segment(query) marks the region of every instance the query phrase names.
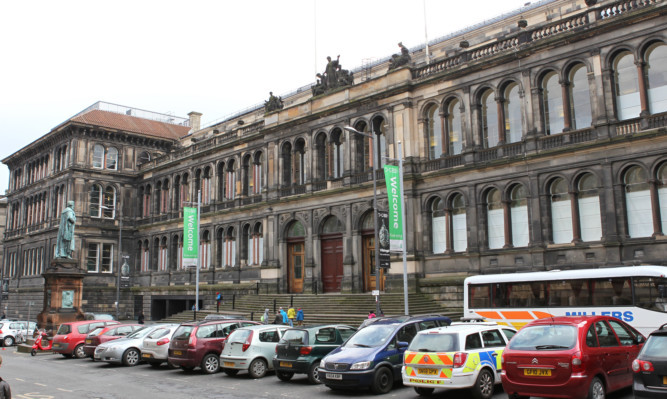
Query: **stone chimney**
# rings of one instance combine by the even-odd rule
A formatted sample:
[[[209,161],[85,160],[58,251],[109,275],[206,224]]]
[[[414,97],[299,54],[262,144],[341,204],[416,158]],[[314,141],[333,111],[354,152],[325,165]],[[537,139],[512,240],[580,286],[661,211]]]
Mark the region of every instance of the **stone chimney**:
[[[189,113],[188,112],[189,119],[190,133],[196,132],[196,131],[200,130],[201,120],[202,113],[201,113],[193,111]]]

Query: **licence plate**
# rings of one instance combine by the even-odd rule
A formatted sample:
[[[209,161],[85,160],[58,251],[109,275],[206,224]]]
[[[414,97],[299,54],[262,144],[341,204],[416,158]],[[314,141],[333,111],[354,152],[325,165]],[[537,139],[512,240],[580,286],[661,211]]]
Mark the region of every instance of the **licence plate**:
[[[281,367],[285,367],[290,368],[292,367],[292,364],[289,362],[281,362],[283,361],[279,362],[279,364]]]
[[[91,344],[92,342],[92,340],[90,339],[86,339],[85,342],[87,344]]]
[[[551,376],[551,370],[549,369],[524,369],[524,375],[527,376]]]
[[[434,380],[422,379],[410,378],[408,382],[425,384],[440,385],[444,385],[444,381],[442,380]]]
[[[61,346],[61,344],[57,343],[55,344],[53,344],[52,349],[59,349]]]
[[[667,385],[667,376],[663,376],[663,385]]]
[[[326,379],[341,380],[342,380],[342,374],[338,373],[326,373]]]
[[[152,355],[147,353],[143,353],[142,356],[144,358],[152,358]]]
[[[175,356],[181,356],[183,354],[182,351],[178,350],[176,350],[173,352]]]
[[[223,362],[225,368],[226,367],[234,367],[235,365],[235,363],[233,362]]]
[[[429,375],[438,375],[438,369],[424,368],[418,368],[417,370],[418,374]]]

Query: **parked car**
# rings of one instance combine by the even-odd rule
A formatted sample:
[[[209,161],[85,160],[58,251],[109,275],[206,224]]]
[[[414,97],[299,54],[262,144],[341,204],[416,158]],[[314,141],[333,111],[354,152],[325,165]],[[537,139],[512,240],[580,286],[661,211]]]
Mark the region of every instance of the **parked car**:
[[[86,356],[83,348],[85,339],[88,333],[99,327],[110,325],[119,324],[119,322],[111,320],[84,320],[82,321],[68,322],[60,325],[53,339],[53,344],[52,349],[55,353],[59,353],[68,358],[74,356],[78,358],[82,358]]]
[[[208,321],[211,320],[242,320],[244,319],[243,315],[237,314],[239,315],[225,314],[209,314],[205,316],[204,320]]]
[[[84,320],[115,320],[113,315],[102,313],[93,313],[87,312],[85,313],[84,314]]]
[[[359,330],[342,345],[334,350],[324,357],[319,366],[319,378],[328,387],[333,389],[348,388],[368,387],[376,394],[387,393],[392,389],[394,382],[401,380],[401,369],[403,362],[403,353],[418,331],[451,324],[451,320],[444,316],[417,316],[406,319],[389,319],[381,320]]]
[[[99,344],[120,338],[126,336],[142,327],[140,324],[117,324],[115,325],[108,325],[97,328],[89,333],[85,339],[83,348],[84,354],[94,360],[94,355],[95,349]]]
[[[291,379],[295,373],[306,374],[310,382],[315,384],[320,383],[318,370],[321,359],[348,339],[357,329],[348,325],[324,325],[290,329],[286,331],[276,347],[276,355],[272,361],[277,377],[284,382]]]
[[[402,378],[405,386],[412,386],[419,395],[426,396],[432,394],[435,388],[471,388],[472,396],[477,399],[488,399],[493,396],[494,384],[501,384],[500,375],[501,369],[500,358],[507,343],[517,331],[511,327],[502,327],[494,322],[488,323],[454,323],[448,326],[421,331],[417,334],[404,354],[404,364],[402,370]]]
[[[240,320],[218,320],[214,321],[202,321],[182,323],[172,336],[168,352],[168,362],[187,371],[200,367],[203,373],[216,373],[219,369],[219,358],[223,342],[231,332],[240,327],[250,326],[260,324],[256,322]]]
[[[37,327],[37,323],[30,321],[14,321],[4,320],[0,322],[0,341],[4,347],[8,347],[13,346],[17,341],[17,337],[22,336],[25,341],[28,337],[32,337]]]
[[[256,325],[237,329],[231,334],[223,345],[220,361],[224,372],[228,375],[233,376],[242,370],[247,370],[252,378],[263,378],[269,370],[274,369],[271,360],[275,356],[276,346],[289,326],[267,325]]]
[[[103,343],[96,347],[94,355],[95,360],[103,361],[114,364],[121,364],[130,367],[137,365],[142,359],[141,355],[143,347],[144,338],[153,332],[162,328],[167,325],[159,324],[144,326],[125,337]]]
[[[160,328],[156,329],[144,337],[142,348],[142,360],[146,361],[153,367],[158,367],[163,363],[168,361],[168,354],[169,344],[173,335],[179,326],[178,324],[165,324],[160,326]]]
[[[632,369],[634,372],[634,378],[633,389],[635,398],[664,398],[667,394],[667,324],[663,324],[658,330],[652,332],[649,336],[638,356],[632,363]]]
[[[501,377],[503,388],[509,397],[522,396],[560,397],[564,391],[572,398],[604,398],[606,393],[629,387],[633,382],[632,363],[637,356],[645,340],[644,336],[626,323],[612,316],[563,316],[535,320],[523,327],[512,339],[503,353],[501,360],[503,369]]]

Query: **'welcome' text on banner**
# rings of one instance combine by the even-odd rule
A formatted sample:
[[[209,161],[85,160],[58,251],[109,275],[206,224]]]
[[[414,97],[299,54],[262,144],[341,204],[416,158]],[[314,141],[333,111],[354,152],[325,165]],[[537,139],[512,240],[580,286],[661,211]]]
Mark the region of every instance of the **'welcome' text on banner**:
[[[197,213],[197,208],[193,207],[184,207],[183,210],[184,220],[183,243],[183,266],[196,266],[198,259],[198,236]]]
[[[402,216],[402,207],[400,183],[400,175],[398,166],[390,165],[384,165],[384,171],[388,197],[388,212],[390,240],[390,245],[391,251],[403,251]]]

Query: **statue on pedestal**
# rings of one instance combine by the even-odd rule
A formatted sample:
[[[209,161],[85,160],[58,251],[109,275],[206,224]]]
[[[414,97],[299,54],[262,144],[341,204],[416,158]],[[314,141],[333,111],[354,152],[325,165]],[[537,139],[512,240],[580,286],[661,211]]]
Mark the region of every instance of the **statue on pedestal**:
[[[284,105],[281,97],[275,97],[271,91],[270,94],[269,100],[265,101],[264,105],[266,114],[267,113],[284,108]]]
[[[349,72],[348,70],[342,69],[339,61],[340,56],[339,54],[334,61],[329,55],[327,58],[327,64],[323,74],[316,74],[317,80],[316,85],[312,86],[311,88],[313,97],[338,88],[350,85],[353,83],[353,73]]]
[[[55,253],[56,251],[55,258],[61,258],[72,259],[72,254],[75,248],[74,235],[76,217],[73,209],[74,207],[74,201],[68,201],[67,206],[61,214],[61,219],[58,232]]]
[[[408,64],[411,62],[411,57],[407,48],[399,41],[398,45],[401,50],[401,54],[393,54],[390,61],[389,70],[392,70]]]

